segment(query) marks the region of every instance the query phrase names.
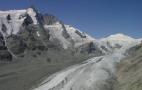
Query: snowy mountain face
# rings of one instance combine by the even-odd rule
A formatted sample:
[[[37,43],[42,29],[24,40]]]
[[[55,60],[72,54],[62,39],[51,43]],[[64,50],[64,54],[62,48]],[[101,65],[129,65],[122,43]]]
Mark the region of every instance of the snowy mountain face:
[[[43,15],[33,8],[29,8],[26,10],[16,10],[4,11],[0,11],[0,28],[1,37],[3,37],[3,38],[2,42],[6,43],[1,47],[6,47],[6,50],[14,57],[16,57],[26,52],[27,48],[30,49],[42,47],[43,48],[47,48],[48,46],[53,47],[54,45],[60,47],[64,49],[75,49],[75,51],[85,53],[95,53],[100,52],[98,53],[103,54],[103,53],[100,49],[97,40],[96,40],[87,34],[83,32],[82,32],[75,28],[69,25],[66,25],[59,20],[54,16],[46,14]],[[51,45],[49,44],[52,43]],[[32,44],[32,48],[31,46]]]
[[[19,32],[20,28],[24,22],[24,21],[27,17],[28,15],[32,18],[34,26],[35,25],[39,22],[36,20],[36,14],[32,8],[30,8],[26,10],[16,10],[4,11],[0,11],[0,21],[1,19],[0,25],[2,29],[1,33],[3,33],[5,35],[17,34]],[[7,30],[4,30],[4,26],[6,29]]]
[[[100,39],[95,39],[84,32],[81,31],[69,25],[67,25],[63,23],[54,16],[46,14],[42,14],[37,11],[37,10],[33,8],[29,8],[26,10],[16,10],[4,11],[0,11],[0,25],[1,43],[3,43],[1,46],[3,50],[3,48],[13,57],[16,57],[26,52],[27,49],[41,48],[46,48],[56,46],[60,47],[67,50],[67,49],[71,49],[78,52],[83,53],[91,54],[99,56],[107,53],[111,53],[114,51],[123,47],[127,47],[132,46],[138,43],[141,40],[137,40],[125,35],[121,34],[112,35],[106,38]],[[11,56],[9,57],[5,56],[10,59]]]
[[[39,23],[36,16],[37,16],[37,13],[33,10],[35,9],[30,8],[26,10],[16,10],[4,11],[0,11],[0,29],[1,37],[2,37],[0,42],[5,44],[1,45],[1,50],[3,50],[3,49],[9,53],[8,56],[6,52],[3,57],[3,54],[1,54],[0,56],[2,60],[5,59],[9,61],[9,58],[11,61],[12,57],[16,58],[18,53],[19,54],[24,53],[25,50],[27,46],[27,45],[26,41],[27,42],[25,38],[27,37],[25,36],[23,37],[22,35],[27,32],[27,35],[31,33],[31,31],[27,31],[29,30],[26,28],[30,28],[29,26],[30,24],[34,26],[31,26],[31,28],[32,28],[37,25],[37,27]],[[35,30],[34,32],[37,33],[39,32]],[[1,51],[2,53],[3,53],[3,51]],[[4,48],[5,46],[5,50]],[[10,55],[12,56],[9,56]]]
[[[68,25],[63,25],[65,24],[60,23],[60,21],[54,21],[54,23],[50,24],[48,23],[51,21],[47,22],[46,20],[43,22],[45,22],[43,26],[44,26],[45,29],[48,29],[51,35],[51,38],[49,39],[59,39],[60,43],[62,44],[65,49],[69,47],[70,47],[73,43],[75,47],[77,47],[83,44],[91,42],[95,39],[91,37],[85,33],[82,32]],[[34,25],[38,25],[40,21],[39,21],[37,16],[37,12],[36,12],[31,8],[30,8],[26,10],[16,10],[6,11],[2,11],[0,12],[1,26],[0,24],[2,31],[1,29],[1,33],[4,35],[8,35],[6,36],[14,34],[16,35],[19,31],[20,33],[21,28],[25,22],[26,19],[29,24],[30,24],[30,23]],[[5,31],[4,33],[5,30],[2,29],[6,28],[6,33]],[[42,16],[45,19],[47,18],[43,16]],[[50,16],[52,18],[51,22],[53,19],[55,19]],[[28,21],[27,19],[28,17]]]
[[[82,32],[77,29],[73,28],[73,27],[68,25],[64,25],[58,22],[53,25],[46,25],[44,26],[47,30],[48,28],[51,35],[51,38],[49,39],[55,39],[55,38],[59,40],[63,46],[63,48],[67,49],[67,48],[72,46],[73,47],[77,47],[83,45],[83,44],[93,42],[95,39],[91,37],[85,33]]]

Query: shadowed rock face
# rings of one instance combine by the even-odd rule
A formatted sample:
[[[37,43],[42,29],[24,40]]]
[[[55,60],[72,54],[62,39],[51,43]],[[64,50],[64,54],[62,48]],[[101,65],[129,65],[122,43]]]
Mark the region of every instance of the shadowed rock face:
[[[1,62],[6,61],[12,61],[12,56],[9,52],[7,48],[5,43],[4,38],[0,32],[0,61],[3,61]]]
[[[15,35],[11,35],[11,36],[7,38],[7,45],[11,51],[12,51],[14,55],[16,55],[24,53],[25,49],[26,49],[26,45],[21,38]]]
[[[27,26],[33,23],[33,21],[31,17],[27,14],[25,19],[23,23],[23,26]]]
[[[3,32],[6,32],[7,28],[4,23],[3,25],[2,23],[2,28],[1,28]]]
[[[47,50],[48,46],[47,48],[48,39],[48,35],[41,30],[43,29],[38,26],[39,25],[35,26],[31,24],[32,25],[24,26],[25,27],[21,28],[21,31],[16,35],[12,35],[8,37],[7,38],[7,46],[11,51],[14,55],[18,57],[20,55],[27,54],[26,51],[34,50],[38,49],[42,51],[43,50]],[[42,36],[38,36],[39,33]]]
[[[64,25],[62,24],[63,31],[62,32],[63,37],[66,39],[70,38],[70,36],[67,31]]]
[[[77,30],[74,32],[76,33],[82,38],[86,38],[86,35],[83,33]]]
[[[98,47],[95,43],[91,42],[86,44],[85,44],[79,47],[79,52],[83,53],[92,54],[97,55],[95,56],[100,56],[104,54]]]
[[[48,25],[52,25],[59,21],[55,16],[47,14],[45,14],[43,18],[44,19],[44,23]]]
[[[2,50],[6,50],[8,51],[3,54],[0,55],[4,57],[2,57],[0,58],[3,59],[5,57],[8,58],[6,57],[5,53],[8,57],[8,55],[12,54],[11,57],[13,56],[17,58],[22,55],[22,57],[24,53],[25,55],[27,51],[34,50],[38,49],[42,51],[43,50],[47,50],[48,48],[49,38],[50,36],[48,30],[44,30],[43,25],[46,24],[51,24],[55,23],[55,17],[54,17],[50,15],[45,15],[45,16],[35,11],[35,12],[37,15],[35,16],[37,19],[39,23],[40,24],[34,25],[33,17],[31,16],[27,13],[23,14],[19,16],[19,19],[25,18],[22,23],[20,27],[19,33],[15,34],[8,35],[7,32],[8,29],[6,25],[5,24],[7,23],[2,23],[2,28],[1,26],[2,33],[0,33],[0,51],[3,52]],[[8,20],[10,24],[12,19],[12,18],[10,14],[8,14],[7,17],[7,22]],[[13,30],[10,32],[14,31],[14,28],[11,27]],[[25,11],[21,11],[21,13],[23,12]],[[31,11],[30,12],[31,14]],[[12,58],[11,59],[12,61]]]

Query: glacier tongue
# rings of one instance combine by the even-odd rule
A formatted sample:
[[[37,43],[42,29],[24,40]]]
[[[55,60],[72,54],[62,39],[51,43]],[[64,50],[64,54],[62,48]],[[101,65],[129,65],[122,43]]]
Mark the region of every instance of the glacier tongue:
[[[96,57],[91,59],[87,62],[83,63],[85,64],[79,64],[81,65],[74,66],[64,71],[57,73],[57,74],[50,77],[41,84],[42,85],[37,88],[33,90],[110,90],[111,86],[112,83],[115,78],[115,60],[119,60],[121,55],[120,56],[110,55],[105,55],[107,56]]]

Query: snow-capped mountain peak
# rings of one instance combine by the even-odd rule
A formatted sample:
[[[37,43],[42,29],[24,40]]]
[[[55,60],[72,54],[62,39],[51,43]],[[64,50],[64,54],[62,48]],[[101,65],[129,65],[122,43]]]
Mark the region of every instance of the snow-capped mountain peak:
[[[125,48],[131,47],[140,43],[140,40],[138,39],[130,38],[132,37],[119,33],[117,34],[111,35],[105,38],[103,38],[99,40],[100,44],[101,45],[106,48],[108,49],[106,50],[112,51],[116,49]]]
[[[19,31],[20,33],[21,27],[25,27],[29,25],[30,24],[32,24],[32,26],[38,26],[46,30],[44,31],[49,31],[50,37],[50,41],[53,41],[54,43],[55,39],[56,39],[61,46],[66,49],[70,47],[79,47],[85,44],[90,44],[90,43],[95,41],[95,39],[87,34],[69,25],[67,25],[58,20],[53,16],[52,15],[44,16],[45,15],[38,12],[37,12],[35,8],[27,8],[29,9],[21,10],[16,10],[0,11],[0,31],[2,35],[7,37],[13,34],[16,35],[17,35]],[[41,36],[40,33],[37,33],[38,36]]]
[[[34,9],[32,8],[27,8],[29,9],[21,10],[12,10],[4,11],[0,11],[0,27],[1,31],[0,29],[1,33],[5,36],[8,36],[12,34],[17,34],[19,32],[20,28],[23,24],[25,20],[27,17],[28,16],[30,17],[32,21],[31,21],[34,25],[38,24],[38,20],[36,18],[36,13]]]
[[[60,46],[65,49],[74,48],[72,49],[77,49],[77,51],[91,53],[101,53],[101,54],[109,51],[113,51],[113,48],[119,48],[125,46],[127,46],[136,41],[137,43],[137,40],[132,38],[128,36],[123,34],[119,34],[111,35],[108,37],[98,40],[90,36],[86,33],[79,30],[70,25],[67,25],[62,22],[52,15],[45,15],[38,12],[37,11],[35,8],[27,8],[29,9],[21,10],[14,10],[4,11],[0,11],[0,33],[4,36],[2,37],[7,37],[11,35],[19,36],[18,35],[18,34],[24,32],[25,29],[25,33],[29,28],[31,32],[33,30],[34,30],[33,32],[35,32],[38,37],[42,42],[44,45],[45,47],[48,40],[49,41],[53,43],[58,46]],[[43,41],[47,39],[49,39],[45,42]],[[30,32],[29,31],[27,32],[32,33]]]
[[[125,41],[130,41],[135,40],[129,36],[125,35],[121,33],[117,33],[119,34],[110,35],[110,36],[106,38],[110,40]]]

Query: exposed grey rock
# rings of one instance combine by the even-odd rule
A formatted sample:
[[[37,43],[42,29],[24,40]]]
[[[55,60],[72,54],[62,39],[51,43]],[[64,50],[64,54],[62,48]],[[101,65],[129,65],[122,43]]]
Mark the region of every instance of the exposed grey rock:
[[[11,20],[11,17],[9,13],[6,18],[7,18],[8,21]]]
[[[103,52],[99,49],[97,45],[94,44],[96,43],[91,42],[89,43],[88,43],[79,47],[79,52],[83,53],[92,54],[96,56],[104,55],[103,54]]]
[[[2,24],[2,31],[6,33],[7,29],[8,28],[4,25],[6,24]]]
[[[44,23],[48,25],[52,25],[59,21],[55,16],[47,14],[45,14],[43,18],[44,19]]]
[[[109,51],[105,46],[101,46],[101,47],[104,51],[109,52]]]
[[[7,38],[7,45],[12,52],[13,52],[13,54],[17,56],[18,55],[24,53],[25,49],[26,49],[26,45],[21,38],[15,35],[11,35],[11,36]]]
[[[126,50],[126,51],[125,55],[130,56],[135,56],[137,54],[135,52],[139,50],[139,48],[140,50],[142,46],[141,45],[137,45],[135,46],[130,48]]]
[[[5,43],[4,38],[0,32],[0,61],[12,61],[12,56],[8,50],[7,51],[7,46],[5,46]]]
[[[12,61],[12,55],[6,50],[2,50],[4,51],[0,50],[0,61],[4,62],[11,61]]]
[[[70,36],[67,31],[64,25],[62,24],[63,29],[62,34],[64,37],[65,38],[67,39],[71,37]]]
[[[26,18],[23,23],[24,27],[25,25],[28,26],[30,24],[34,23],[33,22],[32,18],[31,18],[27,13]]]
[[[75,32],[82,38],[86,38],[86,35],[83,33],[77,30]]]

